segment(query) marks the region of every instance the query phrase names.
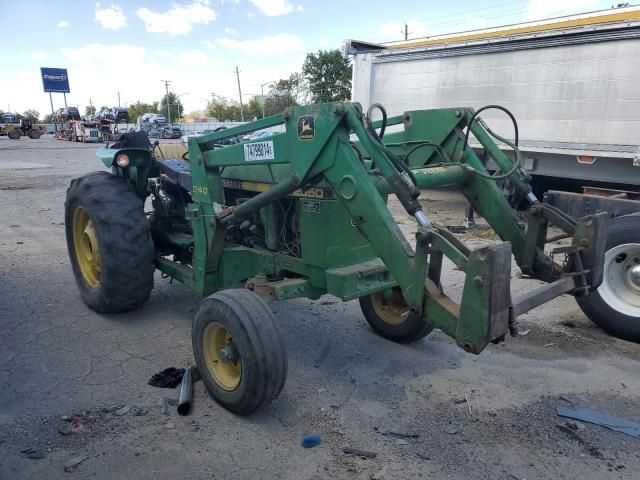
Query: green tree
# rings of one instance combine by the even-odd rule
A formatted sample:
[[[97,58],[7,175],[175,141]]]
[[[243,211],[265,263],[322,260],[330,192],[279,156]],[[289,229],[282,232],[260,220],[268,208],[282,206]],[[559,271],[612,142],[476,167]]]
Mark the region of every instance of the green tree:
[[[218,121],[224,122],[225,121],[241,121],[241,113],[239,104],[235,103],[231,103],[219,97],[217,99],[214,95],[207,105],[206,112],[208,117],[214,118]],[[247,118],[253,118],[254,114],[247,113]]]
[[[302,73],[297,72],[292,74],[291,74],[288,80],[290,93],[291,96],[294,100],[297,105],[305,105],[310,103],[311,99],[311,93],[309,89],[309,84],[305,77]]]
[[[262,118],[262,103],[258,97],[252,97],[248,104],[244,105],[245,115],[245,120],[249,121],[253,121],[254,119],[258,119]]]
[[[348,100],[351,95],[352,67],[349,58],[344,58],[339,49],[325,51],[320,49],[317,53],[307,53],[302,69],[303,76],[308,82],[312,99],[316,103]]]
[[[53,123],[52,122],[52,114],[47,114],[43,117],[42,122],[42,123],[47,124]]]
[[[129,120],[132,123],[136,123],[139,116],[143,115],[145,113],[158,113],[158,102],[148,103],[137,101],[137,102],[130,104],[128,108]]]
[[[38,122],[39,120],[39,115],[40,115],[38,111],[34,109],[28,109],[22,114],[23,118],[30,120],[33,122]]]
[[[85,115],[87,116],[91,115],[95,115],[96,111],[96,107],[92,105],[90,105],[85,107]]]
[[[159,109],[159,113],[167,115],[167,103],[169,104],[170,120],[173,122],[178,122],[183,113],[184,108],[179,99],[173,92],[169,92],[168,95],[164,95],[160,102]]]

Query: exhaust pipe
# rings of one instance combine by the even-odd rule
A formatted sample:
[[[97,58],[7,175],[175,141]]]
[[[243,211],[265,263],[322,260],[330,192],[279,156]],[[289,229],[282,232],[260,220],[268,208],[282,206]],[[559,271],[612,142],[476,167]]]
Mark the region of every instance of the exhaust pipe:
[[[187,367],[183,376],[180,388],[177,410],[178,414],[183,416],[188,415],[191,409],[193,398],[193,386],[194,376],[199,376],[195,367]]]

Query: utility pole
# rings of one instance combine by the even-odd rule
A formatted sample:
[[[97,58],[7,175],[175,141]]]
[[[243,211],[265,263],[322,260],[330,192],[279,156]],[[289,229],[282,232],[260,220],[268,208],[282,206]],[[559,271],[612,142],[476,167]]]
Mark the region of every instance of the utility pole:
[[[117,94],[118,98],[118,105],[119,109],[121,106],[120,97],[120,93],[118,90]]]
[[[168,80],[162,80],[160,81],[165,83],[166,93],[167,113],[167,123],[171,124],[170,107],[169,94],[168,85],[172,82]]]
[[[238,87],[240,103],[241,115],[241,121],[244,122],[244,112],[242,99],[241,84],[240,86],[239,70],[237,65],[235,71],[237,78]]]
[[[404,30],[400,32],[404,35],[404,40],[407,41],[408,39],[408,35],[414,32],[409,32],[408,29],[408,24],[405,22],[404,26]]]

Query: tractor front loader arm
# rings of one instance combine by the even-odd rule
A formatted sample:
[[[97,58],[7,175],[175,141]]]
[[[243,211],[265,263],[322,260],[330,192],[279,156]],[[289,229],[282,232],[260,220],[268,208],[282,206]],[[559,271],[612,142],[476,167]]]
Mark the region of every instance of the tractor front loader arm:
[[[488,345],[515,331],[514,322],[516,316],[564,293],[584,295],[598,286],[602,276],[606,219],[604,215],[596,215],[575,221],[537,202],[522,171],[490,139],[480,122],[474,122],[472,110],[458,109],[408,112],[393,121],[404,124],[404,132],[393,137],[396,141],[388,145],[363,120],[359,104],[341,103],[292,108],[280,115],[198,139],[190,139],[189,150],[194,187],[193,196],[200,206],[203,218],[214,216],[215,220],[201,223],[207,247],[196,247],[194,255],[195,275],[205,275],[216,270],[224,254],[222,245],[227,227],[298,190],[326,181],[350,215],[352,223],[364,236],[401,291],[412,313],[455,339],[467,352],[479,353]],[[430,222],[417,198],[420,188],[457,185],[476,210],[487,220],[503,242],[471,251],[449,232]],[[241,204],[213,213],[212,202],[225,203],[220,172],[225,168],[249,164],[271,166],[289,164],[291,174],[267,190],[248,199]],[[464,134],[465,127],[470,129],[505,175],[532,204],[529,214],[529,228],[523,231],[518,218],[482,162],[468,144]],[[272,136],[272,151],[257,157],[246,143],[207,151],[207,145],[227,135],[236,135],[279,124],[284,124],[286,132]],[[439,283],[444,255],[452,260],[466,275],[461,301],[457,304],[442,291]],[[385,193],[394,193],[419,226],[414,250],[402,233],[386,204]],[[512,253],[524,272],[549,283],[520,299],[512,299],[510,287]],[[561,265],[543,253],[548,223],[556,224],[573,236],[573,244],[555,252],[566,260]],[[362,294],[372,292],[370,287],[363,287]]]

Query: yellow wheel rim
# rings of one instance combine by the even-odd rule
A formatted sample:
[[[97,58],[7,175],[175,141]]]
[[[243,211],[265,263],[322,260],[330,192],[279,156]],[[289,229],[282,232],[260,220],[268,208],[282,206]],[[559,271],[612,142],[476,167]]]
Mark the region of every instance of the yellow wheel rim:
[[[94,288],[98,286],[100,278],[100,256],[99,247],[95,230],[92,222],[86,210],[79,206],[75,211],[73,217],[73,240],[75,255],[77,262],[84,280],[89,287]]]
[[[211,322],[205,328],[202,340],[202,347],[206,367],[213,377],[216,383],[223,389],[227,391],[233,391],[239,386],[242,375],[242,362],[238,351],[234,344],[230,331],[219,322]]]
[[[384,322],[393,325],[397,325],[401,324],[407,320],[410,313],[410,309],[404,299],[400,290],[394,288],[390,295],[385,296],[383,292],[379,292],[371,295],[371,300],[374,311]]]

